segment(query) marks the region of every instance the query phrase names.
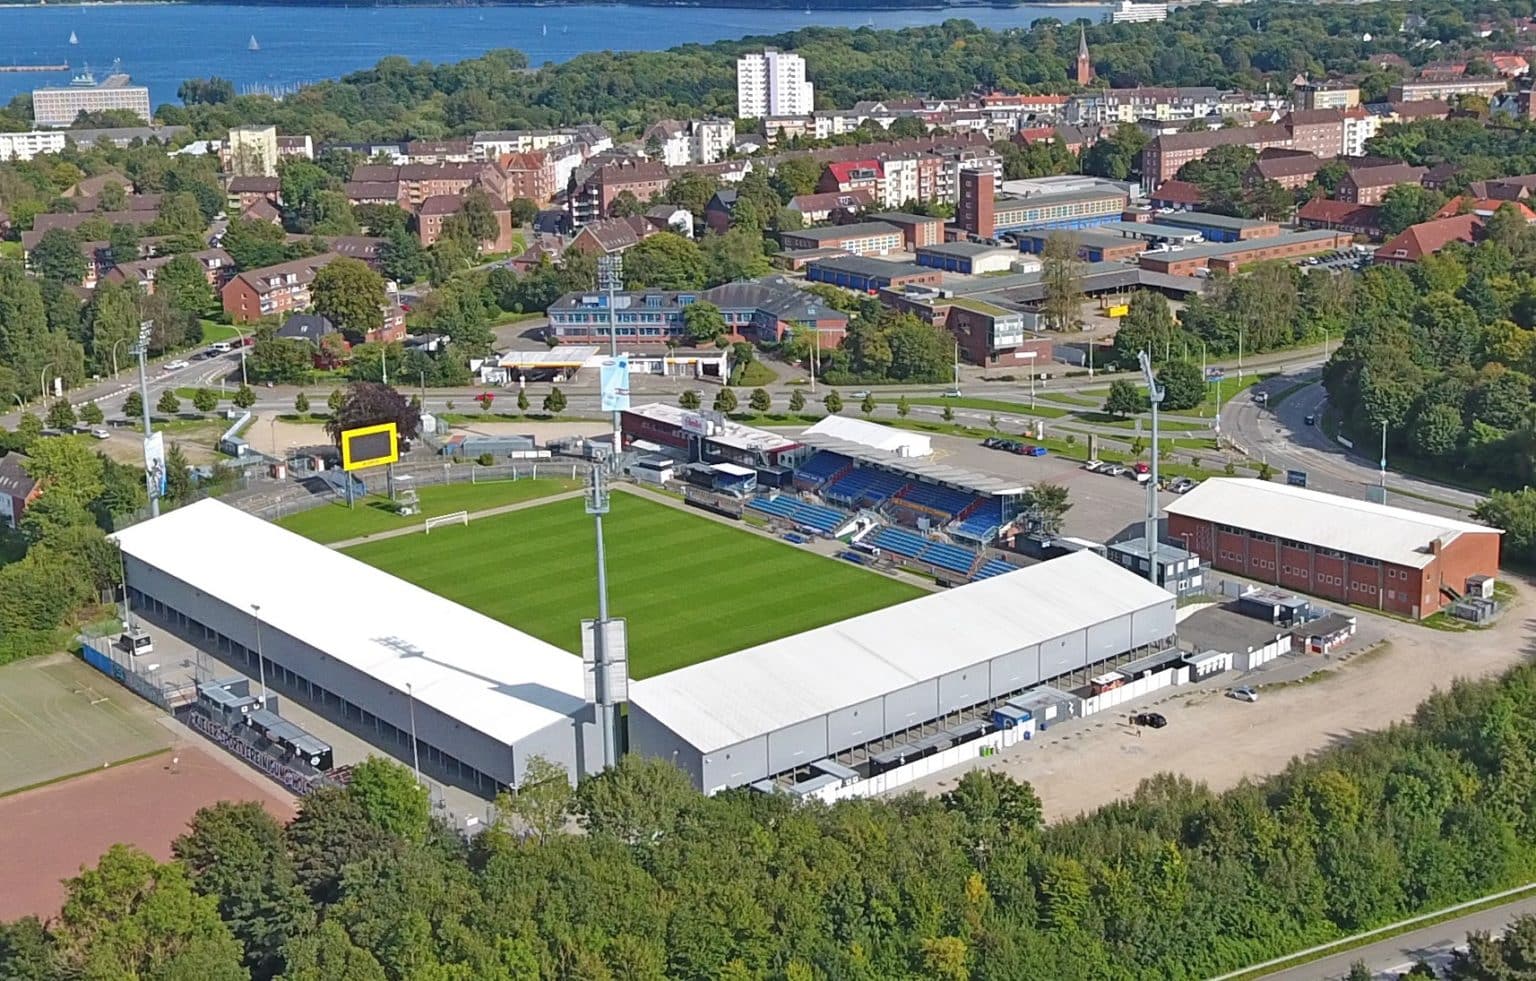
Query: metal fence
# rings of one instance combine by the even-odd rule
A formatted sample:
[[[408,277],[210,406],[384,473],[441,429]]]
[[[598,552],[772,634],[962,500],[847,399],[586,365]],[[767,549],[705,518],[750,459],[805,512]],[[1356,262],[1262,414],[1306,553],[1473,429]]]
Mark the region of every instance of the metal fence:
[[[172,713],[196,700],[196,681],[188,681],[176,676],[161,676],[158,664],[140,666],[129,653],[117,647],[113,636],[81,635],[82,657],[87,664],[121,684],[141,697]]]

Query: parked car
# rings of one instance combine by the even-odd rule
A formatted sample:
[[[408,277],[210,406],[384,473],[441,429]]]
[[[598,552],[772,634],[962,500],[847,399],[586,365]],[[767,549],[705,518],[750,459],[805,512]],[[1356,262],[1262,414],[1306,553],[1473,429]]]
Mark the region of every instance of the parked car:
[[[1316,419],[1315,415],[1310,414],[1305,417],[1304,421],[1306,426],[1311,426],[1315,425]]]
[[[100,440],[105,440],[110,438],[110,434],[109,431],[103,428],[95,428],[90,430],[90,435],[94,438]]]
[[[1121,476],[1129,472],[1129,468],[1121,464],[1113,463],[1102,468],[1099,472],[1115,477]]]
[[[1228,695],[1237,700],[1252,703],[1259,701],[1259,696],[1256,690],[1248,686],[1241,686],[1229,690]]]
[[[998,437],[988,437],[983,440],[982,445],[985,448],[990,448],[994,449],[999,448],[1003,440]]]
[[[1186,493],[1197,485],[1196,481],[1187,477],[1179,477],[1174,480],[1168,485],[1168,489],[1173,493],[1180,494]]]
[[[962,397],[962,393],[958,388],[945,391],[941,393],[941,397],[948,398],[958,398]]]
[[[1097,472],[1106,466],[1104,463],[1098,460],[1088,460],[1081,467],[1089,472]]]
[[[1134,725],[1158,729],[1162,728],[1167,725],[1167,718],[1160,713],[1154,712],[1137,713],[1131,718]]]
[[[850,393],[850,398],[855,399],[863,399],[870,396],[870,392],[867,390],[858,390]]]
[[[189,362],[182,360],[174,360],[164,364],[161,370],[169,372],[179,371],[189,367]]]

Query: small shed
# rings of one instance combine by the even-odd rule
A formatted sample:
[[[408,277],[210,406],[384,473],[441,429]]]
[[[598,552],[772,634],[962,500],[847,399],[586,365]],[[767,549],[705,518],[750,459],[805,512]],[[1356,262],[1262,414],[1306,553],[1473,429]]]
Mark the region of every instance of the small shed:
[[[1258,618],[1274,624],[1289,624],[1308,619],[1311,615],[1311,603],[1301,596],[1274,590],[1253,589],[1242,594],[1237,601],[1237,611],[1247,616]]]

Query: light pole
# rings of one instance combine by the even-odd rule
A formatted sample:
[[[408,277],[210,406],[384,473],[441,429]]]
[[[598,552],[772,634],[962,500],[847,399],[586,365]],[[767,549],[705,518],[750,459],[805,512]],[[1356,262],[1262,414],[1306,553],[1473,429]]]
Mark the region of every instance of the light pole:
[[[617,328],[616,293],[622,282],[622,254],[603,255],[598,260],[598,285],[607,293],[608,320],[610,343],[610,356],[617,365]],[[612,415],[612,444],[613,452],[612,465],[617,471],[622,451],[622,416],[616,402]]]
[[[381,363],[381,380],[384,385],[388,385],[387,358],[387,343],[381,345],[380,349]]]
[[[49,361],[44,367],[41,373],[40,384],[40,400],[45,403],[48,395],[47,387],[49,370],[54,367],[55,363]]]
[[[237,333],[237,337],[239,341],[239,353],[242,384],[243,387],[248,385],[246,371],[246,353],[245,336],[238,326],[231,324],[231,328]]]
[[[129,338],[121,338],[113,343],[111,350],[111,357],[113,376],[115,377],[118,373],[117,346],[130,340]]]
[[[819,360],[819,337],[820,333],[818,308],[813,304],[808,307],[807,311],[813,336],[813,354],[810,366],[810,390],[813,397],[816,391],[816,372]]]
[[[140,322],[140,330],[134,348],[130,351],[137,355],[138,360],[146,468],[145,473],[146,488],[150,505],[152,517],[158,517],[159,509],[160,483],[150,459],[150,441],[152,435],[146,364],[147,345],[154,326],[154,320],[146,320]],[[163,469],[164,463],[163,455],[159,462]]]
[[[585,499],[585,511],[594,518],[598,599],[597,619],[591,622],[593,683],[590,690],[600,731],[604,767],[617,765],[619,746],[617,702],[623,699],[627,692],[627,665],[622,649],[628,644],[623,638],[623,620],[614,625],[618,628],[613,637],[618,643],[619,650],[609,649],[610,629],[607,596],[606,565],[602,517],[609,511],[610,503],[601,468],[593,467],[590,471],[590,482]]]
[[[1154,585],[1159,585],[1157,574],[1157,549],[1158,495],[1159,408],[1165,393],[1163,388],[1159,386],[1151,366],[1151,359],[1145,350],[1139,353],[1140,366],[1148,387],[1148,397],[1151,410],[1151,447],[1147,510],[1145,528],[1145,537],[1148,559],[1148,579]]]
[[[259,681],[261,690],[260,704],[263,709],[265,708],[268,694],[265,680],[264,657],[262,645],[260,611],[260,604],[251,604],[255,626],[256,651],[258,658]]]
[[[1380,480],[1380,489],[1381,499],[1380,503],[1386,504],[1387,450],[1387,422],[1384,417],[1381,421],[1381,433]]]
[[[413,685],[408,682],[406,686],[407,690],[410,726],[413,770],[416,783],[421,786],[421,777],[419,767],[419,754],[414,711]]]

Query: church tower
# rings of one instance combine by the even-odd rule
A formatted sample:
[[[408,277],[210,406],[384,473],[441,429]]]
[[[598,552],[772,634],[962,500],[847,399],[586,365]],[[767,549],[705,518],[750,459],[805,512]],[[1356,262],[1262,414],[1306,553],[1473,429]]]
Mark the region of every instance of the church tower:
[[[1086,40],[1085,29],[1080,27],[1080,41],[1076,64],[1076,82],[1081,86],[1087,86],[1093,81],[1094,74]]]

